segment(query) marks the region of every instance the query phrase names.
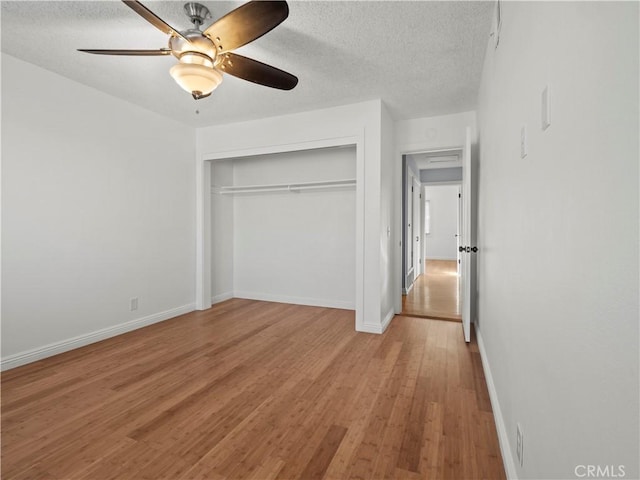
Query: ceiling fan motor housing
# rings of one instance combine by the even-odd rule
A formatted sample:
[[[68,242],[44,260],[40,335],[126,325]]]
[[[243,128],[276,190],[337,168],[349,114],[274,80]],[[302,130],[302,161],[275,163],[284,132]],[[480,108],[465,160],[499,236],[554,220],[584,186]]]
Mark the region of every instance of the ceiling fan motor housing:
[[[172,51],[172,54],[178,58],[181,58],[186,52],[195,52],[204,55],[210,59],[212,63],[215,63],[216,57],[216,48],[212,40],[211,40],[196,29],[192,29],[181,32],[184,37],[188,39],[188,42],[181,38],[180,37],[172,36],[169,41],[169,47]]]

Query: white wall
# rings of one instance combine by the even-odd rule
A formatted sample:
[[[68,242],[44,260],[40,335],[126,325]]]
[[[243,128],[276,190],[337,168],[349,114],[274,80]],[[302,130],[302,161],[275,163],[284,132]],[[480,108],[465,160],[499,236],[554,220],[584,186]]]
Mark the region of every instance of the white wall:
[[[425,247],[426,259],[435,260],[457,260],[457,241],[455,236],[457,232],[458,214],[458,200],[459,186],[455,185],[438,185],[424,187],[425,195],[423,201],[430,201],[430,233],[424,236],[426,244]]]
[[[395,136],[398,149],[403,153],[410,153],[441,149],[459,148],[464,146],[465,138],[465,130],[468,125],[472,128],[472,144],[476,143],[477,139],[476,132],[476,115],[474,111],[462,113],[397,121],[395,125]]]
[[[295,151],[346,144],[357,144],[356,233],[356,265],[356,328],[363,331],[382,332],[385,326],[381,317],[381,247],[381,211],[382,101],[376,100],[356,104],[252,121],[202,128],[197,130],[196,207],[197,248],[196,273],[196,301],[199,308],[206,308],[210,301],[211,293],[211,260],[210,229],[211,225],[209,193],[210,183],[210,162],[218,159]]]
[[[394,126],[393,121],[385,105],[382,103],[381,132],[381,157],[380,232],[380,282],[381,294],[380,313],[383,325],[388,325],[395,312],[395,292],[394,288],[397,283],[392,280],[395,273],[395,254],[399,249],[400,235],[393,227],[396,222],[394,215],[394,194],[400,179],[395,175]]]
[[[576,478],[576,465],[618,466],[623,464],[627,478],[638,478],[639,384],[638,192],[639,188],[638,3],[580,2],[502,2],[502,29],[497,50],[489,43],[481,84],[478,117],[480,135],[479,208],[479,329],[494,397],[498,427],[513,456],[505,459],[510,471],[521,478]],[[547,84],[551,90],[551,126],[544,132],[541,127],[541,93]],[[524,432],[524,465],[515,467],[516,427],[519,422]],[[520,159],[520,126],[529,126],[528,157]]]
[[[3,368],[10,367],[193,309],[194,295],[195,220],[194,197],[194,130],[27,63],[2,54],[2,342]],[[131,297],[139,297],[139,310],[129,311]]]
[[[233,296],[237,297],[302,304],[355,309],[355,238],[356,228],[355,187],[290,192],[265,192],[230,195],[213,195],[218,199],[232,201],[233,223],[233,247],[231,251],[214,247],[213,272],[217,273],[216,258],[233,257]],[[312,150],[250,157],[233,160],[233,180],[225,185],[262,185],[352,179],[356,178],[356,156],[355,147]],[[214,175],[217,184],[226,184],[220,179]],[[218,229],[214,218],[213,231]]]

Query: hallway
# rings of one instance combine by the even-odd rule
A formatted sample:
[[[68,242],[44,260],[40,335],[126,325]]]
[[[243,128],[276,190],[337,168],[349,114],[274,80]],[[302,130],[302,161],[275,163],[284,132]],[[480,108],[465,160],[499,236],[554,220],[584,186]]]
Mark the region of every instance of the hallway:
[[[461,321],[458,285],[458,277],[456,269],[456,261],[438,260],[426,260],[425,265],[425,273],[419,276],[410,292],[403,296],[402,315],[456,321]]]

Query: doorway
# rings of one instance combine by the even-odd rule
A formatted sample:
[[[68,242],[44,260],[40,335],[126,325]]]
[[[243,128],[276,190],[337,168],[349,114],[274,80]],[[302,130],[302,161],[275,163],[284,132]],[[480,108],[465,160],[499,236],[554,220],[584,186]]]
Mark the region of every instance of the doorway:
[[[461,317],[459,252],[462,214],[460,198],[462,178],[462,149],[404,155],[403,160],[403,214],[404,230],[402,315],[447,320],[461,322]]]

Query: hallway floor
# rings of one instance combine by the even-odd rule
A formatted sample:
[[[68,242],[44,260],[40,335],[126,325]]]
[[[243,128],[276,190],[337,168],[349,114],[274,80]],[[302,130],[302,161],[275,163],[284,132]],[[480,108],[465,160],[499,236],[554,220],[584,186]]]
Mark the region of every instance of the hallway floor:
[[[456,261],[438,260],[426,260],[425,265],[425,273],[419,276],[410,292],[403,297],[402,315],[430,318],[454,321],[461,321],[458,282],[459,278],[457,274]]]

